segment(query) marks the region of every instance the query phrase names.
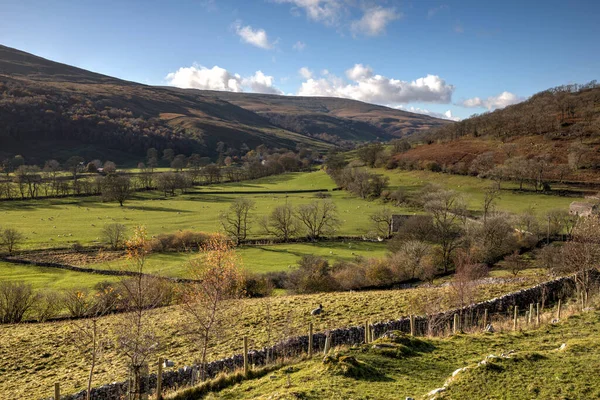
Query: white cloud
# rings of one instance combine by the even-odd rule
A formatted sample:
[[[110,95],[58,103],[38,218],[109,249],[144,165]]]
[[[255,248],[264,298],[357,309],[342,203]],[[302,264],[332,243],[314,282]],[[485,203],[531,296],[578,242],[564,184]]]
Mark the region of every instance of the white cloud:
[[[175,72],[169,73],[165,78],[170,85],[182,88],[193,88],[211,90],[217,90],[238,92],[242,92],[241,76],[237,74],[232,74],[228,71],[222,68],[215,66],[209,69],[203,66],[195,65],[191,67],[184,67],[180,68]]]
[[[433,18],[433,17],[441,11],[446,10],[450,7],[444,4],[437,7],[431,8],[428,10],[427,17],[429,19]]]
[[[402,105],[398,106],[393,108],[395,108],[415,113],[427,115],[437,118],[450,120],[455,121],[459,121],[462,119],[453,115],[451,110],[447,110],[446,112],[442,113],[431,111],[427,109],[423,109],[418,107],[406,107]]]
[[[513,104],[516,104],[524,100],[523,98],[516,95],[507,91],[505,91],[496,96],[491,96],[486,99],[483,99],[479,97],[475,97],[462,101],[459,105],[470,108],[477,108],[479,107],[486,108],[489,110],[496,109],[500,109]]]
[[[354,34],[364,34],[368,36],[376,36],[384,33],[387,25],[391,22],[400,18],[402,14],[396,12],[395,8],[384,8],[380,6],[376,6],[366,10],[364,14],[360,20],[353,21],[351,25],[351,29]]]
[[[322,22],[328,25],[337,25],[345,8],[342,0],[274,0],[274,2],[281,4],[291,4],[293,7],[292,11],[304,10],[308,18],[314,21]]]
[[[464,33],[464,28],[461,22],[459,21],[458,20],[454,26],[454,32],[457,33]]]
[[[391,22],[402,17],[402,14],[398,12],[393,7],[387,8],[377,5],[373,5],[374,2],[368,1],[342,0],[271,0],[272,2],[280,4],[288,4],[292,6],[291,10],[294,15],[306,14],[308,19],[338,28],[341,31],[349,29],[354,35],[363,34],[370,36],[376,36],[384,33],[387,25]],[[357,20],[350,20],[351,16],[359,12],[362,12],[362,17]]]
[[[261,71],[256,71],[254,75],[244,78],[241,75],[232,73],[220,67],[216,66],[209,68],[199,65],[192,66],[179,68],[176,72],[169,73],[165,79],[169,85],[184,88],[192,88],[206,90],[212,90],[238,92],[248,91],[260,93],[282,94],[281,90],[274,86],[274,77],[266,75]]]
[[[305,49],[306,45],[305,43],[301,41],[297,41],[293,46],[293,49],[297,51],[303,51]]]
[[[248,78],[243,79],[242,83],[245,87],[249,87],[252,92],[260,93],[279,94],[283,94],[283,92],[274,86],[274,77],[266,75],[260,70],[256,71],[254,75]]]
[[[455,87],[446,83],[443,79],[436,75],[431,75],[411,81],[405,81],[374,74],[370,67],[357,64],[352,68],[346,71],[346,75],[351,82],[346,81],[332,74],[326,74],[320,79],[311,78],[302,83],[297,95],[310,96],[328,96],[349,98],[362,101],[381,104],[400,104],[418,101],[436,103],[449,103]]]
[[[309,69],[307,67],[303,67],[298,70],[299,74],[305,79],[311,79],[313,75],[313,72]]]
[[[250,25],[242,26],[240,22],[234,23],[234,28],[237,35],[245,42],[260,48],[267,49],[271,49],[274,44],[269,41],[267,33],[264,29],[253,29]]]

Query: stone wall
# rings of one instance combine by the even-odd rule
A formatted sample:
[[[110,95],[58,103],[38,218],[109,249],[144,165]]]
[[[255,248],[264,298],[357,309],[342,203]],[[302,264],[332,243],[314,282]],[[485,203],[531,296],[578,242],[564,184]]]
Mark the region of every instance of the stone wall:
[[[509,317],[513,307],[517,306],[522,309],[528,308],[531,303],[541,303],[547,305],[555,302],[560,298],[567,298],[575,292],[575,280],[572,276],[555,279],[532,287],[507,294],[500,297],[468,306],[461,309],[456,309],[428,317],[415,317],[415,323],[416,333],[422,335],[428,332],[429,322],[435,320],[436,324],[433,330],[439,332],[449,327],[453,320],[455,314],[459,314],[464,320],[468,320],[472,325],[481,325],[483,316],[487,308],[489,315],[504,313]],[[308,334],[288,339],[271,347],[249,351],[248,357],[250,365],[261,366],[266,364],[267,358],[271,360],[296,356],[307,352],[308,346]],[[361,344],[364,340],[365,326],[354,326],[335,329],[325,333],[315,333],[313,337],[313,351],[323,351],[326,335],[330,336],[332,346]],[[171,389],[187,386],[191,384],[193,370],[198,366],[181,368],[176,371],[164,371],[162,387]],[[222,372],[231,372],[243,367],[243,354],[237,355],[208,363],[206,367],[207,376],[213,377]],[[93,400],[118,400],[126,393],[128,382],[116,382],[93,389]],[[388,331],[397,330],[404,332],[410,332],[410,320],[408,316],[397,320],[373,323],[375,337],[379,337]],[[64,396],[62,400],[81,400],[85,398],[84,391],[72,395]],[[156,388],[156,374],[150,374],[148,381],[148,386],[151,390]]]

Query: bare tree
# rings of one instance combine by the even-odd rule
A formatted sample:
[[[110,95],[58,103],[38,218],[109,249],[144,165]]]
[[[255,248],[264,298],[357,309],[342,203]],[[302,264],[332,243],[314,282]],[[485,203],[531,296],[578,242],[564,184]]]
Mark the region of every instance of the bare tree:
[[[299,229],[299,223],[292,206],[286,203],[285,205],[281,205],[276,207],[269,216],[265,216],[261,222],[263,230],[268,234],[273,235],[286,242],[295,235],[296,235]]]
[[[103,293],[99,293],[97,298],[110,299],[110,301],[93,301],[90,305],[87,311],[88,318],[73,320],[71,325],[73,330],[73,341],[89,367],[87,385],[86,400],[91,400],[91,392],[94,373],[96,367],[101,360],[104,349],[110,342],[106,326],[99,323],[100,318],[104,316],[114,308],[117,297],[109,294],[115,289],[111,286],[107,286],[101,289]]]
[[[16,229],[12,228],[7,228],[0,231],[0,245],[5,248],[8,253],[12,254],[18,245],[22,243],[24,239],[24,235]]]
[[[112,223],[110,224],[106,224],[102,230],[102,237],[107,244],[109,244],[110,248],[114,250],[119,249],[123,245],[125,238],[126,230],[127,230],[125,225],[118,223]]]
[[[415,240],[408,240],[403,243],[399,250],[395,253],[394,257],[400,265],[407,278],[411,279],[419,277],[422,278],[425,274],[429,263],[431,263],[431,245],[421,241]]]
[[[298,218],[303,225],[307,232],[308,237],[313,240],[318,240],[321,236],[335,232],[335,231],[340,224],[340,222],[337,216],[337,208],[333,202],[329,201],[313,201],[312,203],[301,205],[297,207],[297,214]]]
[[[483,207],[483,217],[484,225],[487,221],[487,217],[494,209],[496,201],[500,198],[500,192],[499,188],[497,184],[494,184],[487,189],[486,189],[484,198]]]
[[[130,196],[131,194],[131,182],[129,176],[121,176],[112,174],[105,177],[102,182],[102,196],[103,200],[108,201],[117,201],[121,207],[124,203]]]
[[[370,218],[374,225],[378,233],[385,238],[390,238],[393,233],[393,213],[391,209],[385,207],[380,209],[371,215]]]
[[[477,264],[471,257],[469,253],[461,251],[457,254],[455,262],[456,271],[450,285],[450,294],[455,306],[462,308],[474,302],[477,293],[478,285],[478,280],[486,276],[488,272],[486,267],[481,264]]]
[[[132,237],[126,242],[127,256],[130,262],[129,272],[133,272],[133,277],[123,279],[120,283],[120,288],[122,295],[122,301],[128,312],[121,315],[121,318],[117,321],[115,329],[117,345],[128,360],[129,365],[132,376],[132,381],[130,387],[130,398],[136,399],[140,397],[142,371],[148,360],[159,348],[159,339],[156,325],[150,318],[150,311],[162,302],[162,294],[153,287],[153,281],[157,279],[144,274],[148,248],[147,234],[144,227],[137,227]]]
[[[34,303],[35,297],[31,285],[20,282],[11,282],[5,281],[0,283],[0,323],[17,323],[21,322]]]
[[[516,276],[527,267],[527,263],[519,253],[516,249],[513,253],[505,257],[505,264],[508,270],[515,276]]]
[[[600,261],[600,216],[596,215],[580,219],[573,230],[572,239],[563,246],[563,257],[564,263],[558,271],[564,273],[576,273],[575,277],[578,288],[582,295],[582,305],[586,307],[591,289],[594,284],[591,271],[598,268]]]
[[[186,329],[195,344],[199,346],[200,354],[201,375],[202,381],[207,377],[205,368],[209,346],[212,340],[219,336],[223,329],[229,328],[226,323],[228,319],[228,300],[240,298],[243,293],[243,276],[239,267],[239,261],[230,242],[224,238],[216,236],[210,239],[202,249],[199,258],[190,261],[190,273],[195,282],[184,287],[183,306],[184,310],[190,317]]]
[[[222,226],[227,235],[231,237],[235,242],[237,244],[246,239],[250,228],[251,219],[249,215],[250,211],[254,208],[254,202],[246,198],[237,198],[230,206],[228,211],[221,214],[220,218]]]
[[[447,272],[452,263],[453,252],[458,248],[460,242],[462,231],[461,223],[463,222],[466,207],[461,197],[453,191],[446,190],[442,190],[431,193],[426,199],[425,208],[433,217],[433,230],[436,240],[440,246],[442,261],[444,272]]]

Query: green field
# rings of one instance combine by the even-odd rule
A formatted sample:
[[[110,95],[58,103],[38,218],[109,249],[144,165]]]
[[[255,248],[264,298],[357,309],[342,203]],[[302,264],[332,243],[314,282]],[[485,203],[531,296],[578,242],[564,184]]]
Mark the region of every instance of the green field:
[[[349,241],[345,242],[291,243],[271,245],[251,246],[240,246],[236,251],[241,260],[242,267],[250,272],[257,273],[284,271],[289,271],[296,266],[301,257],[307,255],[315,255],[324,257],[332,263],[339,261],[349,261],[358,256],[367,257],[382,257],[386,252],[386,244],[378,242],[366,242]],[[197,256],[196,252],[184,253],[169,252],[171,253],[163,253],[151,254],[146,261],[145,269],[147,273],[158,274],[171,277],[188,277],[187,262]],[[127,269],[127,260],[120,259],[109,262],[89,265],[90,268],[115,270]]]
[[[213,399],[297,399],[347,398],[378,399],[431,398],[424,395],[434,389],[442,387],[457,369],[468,367],[450,380],[446,389],[434,398],[439,399],[521,399],[600,399],[600,388],[597,384],[599,369],[597,360],[600,355],[600,313],[592,312],[573,316],[558,324],[544,326],[538,329],[506,333],[461,335],[440,339],[422,339],[406,337],[397,340],[383,339],[376,341],[374,345],[364,345],[349,349],[342,349],[339,354],[343,356],[352,356],[362,363],[360,367],[366,376],[350,376],[328,366],[318,357],[278,369],[259,379],[248,380],[211,395]],[[497,356],[483,365],[477,365],[489,355]],[[500,354],[514,352],[504,359]],[[190,394],[186,399],[202,398]],[[562,343],[567,346],[560,350]]]
[[[122,207],[115,203],[103,203],[96,197],[0,202],[0,219],[2,227],[15,227],[26,235],[26,248],[40,248],[70,245],[76,242],[83,244],[99,243],[102,228],[105,224],[117,222],[124,224],[131,230],[138,225],[146,226],[150,235],[155,235],[187,229],[210,232],[220,231],[219,213],[226,210],[231,202],[240,196],[255,201],[255,210],[251,213],[255,221],[268,214],[278,205],[288,202],[293,205],[305,204],[317,199],[313,193],[285,194],[258,193],[254,195],[236,195],[188,194],[165,198],[157,193],[143,193],[135,196]],[[342,225],[338,234],[349,235],[361,235],[373,230],[368,216],[383,206],[381,202],[371,202],[357,198],[344,191],[330,192],[331,200],[336,203]],[[329,186],[332,187],[331,179],[322,172],[299,174],[288,174],[300,187],[310,185],[313,175],[318,182],[329,178]],[[256,181],[258,186],[265,185],[279,185],[280,175]],[[250,237],[264,237],[258,223],[253,223]],[[245,185],[249,183],[239,183],[235,185]],[[217,189],[227,185],[217,185]],[[399,208],[398,212],[408,211]]]
[[[445,296],[447,286],[403,290],[323,293],[311,295],[278,296],[265,299],[246,299],[230,303],[230,328],[222,332],[210,351],[210,360],[241,352],[242,336],[249,336],[250,348],[259,348],[291,336],[306,333],[309,321],[313,321],[316,332],[364,323],[365,319],[383,321],[418,312],[410,306],[417,299],[430,298],[442,303],[441,307],[450,307]],[[73,327],[70,321],[48,323],[4,325],[0,328],[0,373],[5,378],[0,381],[0,392],[7,398],[45,398],[51,396],[54,383],[59,381],[64,394],[80,391],[85,384],[88,368],[72,340]],[[161,356],[174,360],[178,367],[189,365],[198,358],[196,341],[185,334],[183,322],[190,320],[179,305],[157,309],[151,312],[151,324],[157,328],[162,347],[156,357]],[[111,342],[106,348],[98,366],[94,387],[109,382],[125,379],[127,373],[126,360]],[[477,295],[478,299],[494,298],[504,293],[532,285],[532,280],[485,285]],[[116,322],[128,318],[126,314],[103,317],[98,326],[110,336]],[[267,340],[268,325],[265,321],[267,305],[270,305],[272,324],[271,342]],[[320,303],[324,305],[325,313],[319,318],[311,317],[310,311]]]
[[[118,277],[76,272],[62,269],[13,264],[0,261],[0,282],[17,282],[22,281],[32,285],[34,290],[42,290],[47,289],[58,290],[78,288],[87,289],[92,289],[97,283],[105,281],[115,281]]]
[[[373,170],[390,178],[390,190],[401,188],[409,194],[414,194],[428,183],[437,184],[447,189],[455,190],[465,195],[469,209],[476,211],[481,211],[486,189],[492,184],[491,180],[468,176],[456,175],[422,171],[410,171],[377,169]],[[513,213],[520,213],[532,208],[539,216],[543,216],[547,211],[554,209],[568,209],[571,202],[576,201],[584,201],[583,194],[579,197],[568,197],[555,194],[546,194],[529,191],[519,192],[517,183],[509,182],[502,182],[500,197],[497,201],[497,210]]]

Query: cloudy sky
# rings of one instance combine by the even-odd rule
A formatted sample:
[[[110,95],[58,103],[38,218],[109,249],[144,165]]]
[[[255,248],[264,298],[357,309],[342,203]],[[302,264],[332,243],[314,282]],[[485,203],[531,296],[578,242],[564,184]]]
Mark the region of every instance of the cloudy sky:
[[[0,44],[18,48],[47,58],[125,79],[153,85],[169,85],[191,88],[269,93],[289,95],[344,97],[456,120],[516,103],[541,90],[565,83],[581,83],[600,78],[600,1],[497,1],[291,0],[95,1],[56,1],[0,0]]]

